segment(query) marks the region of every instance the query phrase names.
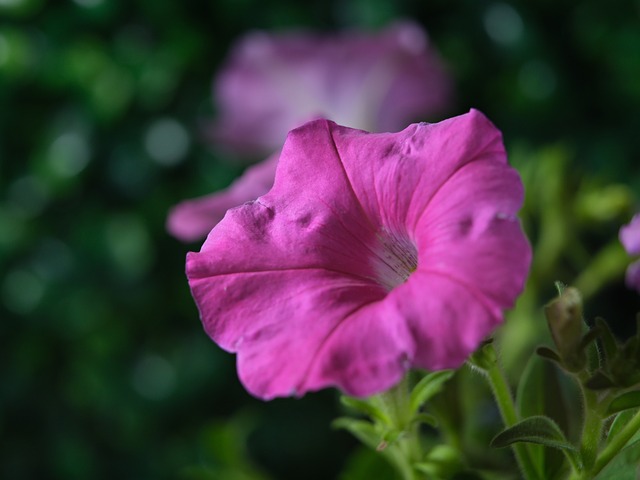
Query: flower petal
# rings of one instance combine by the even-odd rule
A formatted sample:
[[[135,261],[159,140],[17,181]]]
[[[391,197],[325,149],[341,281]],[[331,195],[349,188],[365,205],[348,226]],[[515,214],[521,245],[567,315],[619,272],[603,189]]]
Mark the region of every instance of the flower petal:
[[[336,126],[332,128],[333,140],[341,158],[345,159],[345,170],[354,191],[368,216],[376,223],[391,226],[415,225],[433,197],[457,170],[483,156],[489,156],[493,162],[506,165],[506,158],[500,133],[482,113],[472,109],[469,113],[434,124],[415,124],[397,134],[381,134],[365,136]]]
[[[253,200],[266,193],[272,187],[279,154],[275,153],[262,162],[249,168],[227,188],[221,191],[195,199],[183,201],[172,208],[168,215],[166,227],[170,234],[182,241],[187,242],[198,240],[206,236],[209,232],[224,216],[228,209],[241,205],[248,201]]]
[[[300,387],[311,364],[324,339],[353,311],[380,298],[380,291],[365,282],[342,274],[321,269],[286,270],[263,272],[245,272],[192,279],[191,286],[198,303],[207,333],[224,349],[238,353],[238,371],[244,385],[251,393],[265,399],[305,392]],[[188,270],[194,261],[192,253],[188,261]],[[335,381],[316,387],[321,388]]]
[[[635,289],[636,291],[640,292],[640,261],[636,261],[631,264],[627,269],[626,274],[626,283],[627,287],[631,289]]]
[[[272,151],[280,146],[288,131],[314,118],[325,117],[342,124],[374,131],[397,131],[411,121],[441,112],[451,101],[451,82],[436,52],[429,43],[423,30],[414,22],[402,22],[378,33],[346,32],[340,35],[319,35],[306,32],[293,32],[277,35],[256,31],[243,38],[233,50],[217,79],[214,88],[220,116],[212,128],[211,139],[241,153]]]
[[[420,262],[417,270],[449,276],[475,288],[489,302],[503,308],[511,308],[516,297],[522,291],[531,260],[531,250],[516,216],[523,199],[523,188],[517,172],[489,155],[469,163],[458,169],[438,191],[424,211],[416,229]]]
[[[522,186],[515,171],[508,166],[499,133],[478,111],[432,125],[413,125],[398,134],[371,134],[316,120],[291,132],[280,156],[275,183],[268,195],[230,211],[211,232],[200,252],[187,256],[187,273],[206,331],[224,348],[238,353],[239,376],[251,392],[262,398],[296,394],[333,385],[352,395],[369,395],[391,387],[410,366],[434,369],[458,366],[502,320],[502,310],[511,306],[522,288],[532,254],[515,215],[522,201]]]
[[[439,273],[416,271],[408,281],[391,292],[385,301],[392,304],[399,316],[405,319],[418,348],[412,360],[412,365],[419,368],[434,370],[459,367],[478,346],[484,338],[502,322],[502,308],[497,304],[488,301],[475,284],[466,284],[455,278]]]
[[[631,222],[620,229],[619,238],[625,249],[630,255],[640,255],[640,214],[636,214],[632,219]]]

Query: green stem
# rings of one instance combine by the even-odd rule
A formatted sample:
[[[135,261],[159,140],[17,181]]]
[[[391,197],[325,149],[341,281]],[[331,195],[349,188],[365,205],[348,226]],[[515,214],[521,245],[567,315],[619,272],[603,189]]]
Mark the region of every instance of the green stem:
[[[593,405],[593,401],[585,396],[585,417],[580,451],[585,470],[590,471],[594,464],[597,455],[602,433],[602,419],[597,409],[597,405]]]
[[[587,371],[582,371],[577,375],[582,393],[584,404],[584,421],[581,439],[580,452],[584,467],[584,472],[591,472],[595,462],[602,436],[603,416],[596,392],[584,386],[588,378]]]
[[[518,419],[512,395],[503,372],[497,362],[493,362],[491,366],[486,370],[490,385],[503,420],[506,427],[510,427],[517,423]],[[515,442],[512,446],[517,461],[525,480],[531,480],[539,478],[538,474],[534,465],[524,444]]]
[[[377,396],[378,404],[390,418],[394,428],[402,434],[390,447],[388,454],[403,480],[418,480],[423,477],[413,468],[413,464],[421,459],[422,453],[418,429],[411,426],[410,394],[408,373],[400,383],[391,389]]]
[[[595,463],[593,470],[593,476],[597,475],[625,446],[630,439],[640,430],[640,409],[638,411],[621,431],[614,437],[610,440],[608,444],[599,455]]]
[[[587,480],[595,477],[595,464],[602,436],[603,420],[604,416],[601,410],[603,406],[599,403],[597,393],[584,386],[589,377],[588,372],[584,370],[576,374],[583,398],[584,412],[584,420],[581,437],[580,450],[580,455],[583,465],[580,471],[574,471],[570,477],[570,480]]]

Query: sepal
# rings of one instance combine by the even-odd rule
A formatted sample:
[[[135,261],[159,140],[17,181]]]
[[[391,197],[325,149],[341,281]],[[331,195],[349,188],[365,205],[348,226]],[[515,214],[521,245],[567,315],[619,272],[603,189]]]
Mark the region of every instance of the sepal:
[[[382,436],[374,424],[366,420],[354,419],[346,417],[341,417],[334,420],[331,425],[333,429],[344,429],[348,431],[361,441],[362,443],[375,450],[378,450],[383,441]]]
[[[468,362],[472,368],[475,368],[485,372],[491,369],[497,363],[497,358],[493,344],[493,339],[489,338],[483,342],[477,350],[469,356]]]
[[[444,383],[450,379],[454,374],[455,370],[443,370],[429,373],[422,378],[415,386],[412,390],[410,396],[410,410],[413,415],[418,412],[423,404],[442,390]]]
[[[536,354],[543,358],[554,362],[562,367],[562,360],[558,354],[552,349],[545,346],[540,346],[535,349]]]
[[[392,420],[383,410],[369,401],[343,395],[340,398],[341,403],[347,407],[355,410],[374,419],[387,426],[392,426]]]

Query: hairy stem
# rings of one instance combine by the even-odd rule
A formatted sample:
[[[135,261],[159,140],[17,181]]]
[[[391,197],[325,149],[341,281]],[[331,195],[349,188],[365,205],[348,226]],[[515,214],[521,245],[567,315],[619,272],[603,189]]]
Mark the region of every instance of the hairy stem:
[[[515,407],[512,395],[504,374],[496,361],[493,365],[486,370],[490,385],[504,423],[506,427],[512,426],[518,422],[518,418]],[[539,476],[526,448],[525,444],[517,443],[512,445],[516,459],[525,480],[531,480],[538,479]]]
[[[400,383],[388,391],[378,395],[379,404],[392,421],[394,427],[402,433],[394,443],[388,447],[392,451],[391,455],[394,465],[404,480],[420,480],[424,477],[413,468],[413,464],[421,459],[422,453],[418,428],[411,425],[410,394],[408,373]]]
[[[593,470],[593,476],[597,475],[625,446],[630,439],[640,430],[640,409],[636,413],[621,431],[616,436],[611,439],[607,445],[602,451],[596,460]]]

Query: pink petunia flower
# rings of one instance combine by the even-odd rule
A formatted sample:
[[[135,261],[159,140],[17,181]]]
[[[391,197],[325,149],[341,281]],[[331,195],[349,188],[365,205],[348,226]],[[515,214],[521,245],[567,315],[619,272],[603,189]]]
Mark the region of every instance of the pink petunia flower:
[[[434,49],[430,46],[425,32],[415,23],[405,22],[395,25],[377,34],[347,32],[340,35],[325,35],[302,33],[271,35],[263,32],[249,34],[233,49],[215,84],[215,95],[219,109],[219,118],[211,128],[210,136],[216,144],[225,146],[236,153],[257,154],[277,151],[281,146],[288,131],[313,118],[328,118],[344,125],[376,132],[400,130],[413,120],[434,116],[444,110],[451,102],[451,81]],[[202,239],[222,217],[227,209],[241,204],[267,192],[273,180],[276,163],[270,157],[258,176],[251,170],[237,180],[231,188],[191,202],[184,202],[170,213],[167,227],[171,234],[184,241]]]
[[[435,50],[430,46],[425,32],[415,23],[403,21],[375,34],[350,31],[339,35],[323,35],[304,32],[275,35],[257,31],[244,37],[232,51],[215,84],[214,94],[219,110],[219,119],[213,126],[212,137],[216,143],[226,145],[233,150],[252,154],[273,152],[281,147],[287,133],[292,129],[314,118],[328,118],[341,124],[370,131],[397,131],[419,117],[441,112],[450,103],[451,83]]]
[[[257,200],[231,210],[211,232],[199,253],[189,252],[186,263],[187,276],[206,331],[224,350],[237,353],[238,376],[250,393],[263,399],[302,394],[333,385],[354,396],[366,396],[389,389],[412,367],[435,370],[458,367],[503,320],[503,309],[511,307],[524,285],[532,253],[516,215],[523,200],[523,188],[517,172],[508,166],[500,133],[479,111],[475,111],[435,124],[414,124],[399,133],[372,134],[323,120],[313,121],[291,132],[282,151],[273,188]]]
[[[633,218],[630,223],[624,226],[620,229],[619,236],[620,240],[628,254],[633,255],[640,255],[640,214],[636,214]],[[626,283],[629,288],[634,289],[640,292],[640,260],[639,260],[632,263],[628,268],[626,274]]]
[[[209,232],[222,218],[228,209],[242,204],[250,200],[255,199],[267,192],[272,187],[279,154],[279,152],[272,155],[262,162],[249,168],[225,190],[198,198],[184,201],[179,203],[172,208],[167,218],[166,228],[175,237],[185,242],[197,240],[206,236]]]

